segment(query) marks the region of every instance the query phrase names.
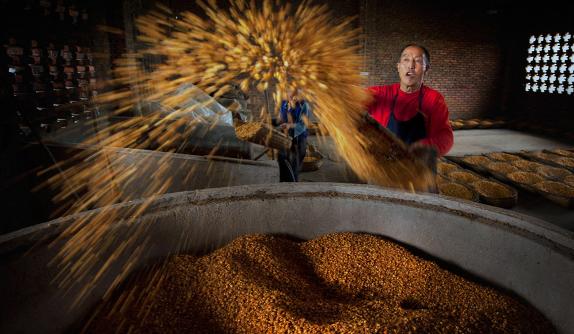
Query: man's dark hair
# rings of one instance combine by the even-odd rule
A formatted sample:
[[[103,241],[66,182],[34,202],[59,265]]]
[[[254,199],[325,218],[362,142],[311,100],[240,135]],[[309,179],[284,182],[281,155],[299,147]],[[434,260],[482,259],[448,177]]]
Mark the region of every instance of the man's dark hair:
[[[429,69],[430,67],[430,54],[428,50],[424,46],[414,43],[412,43],[407,45],[402,48],[399,55],[399,60],[406,48],[411,47],[417,47],[423,50],[423,57],[425,58],[426,62],[426,69]]]

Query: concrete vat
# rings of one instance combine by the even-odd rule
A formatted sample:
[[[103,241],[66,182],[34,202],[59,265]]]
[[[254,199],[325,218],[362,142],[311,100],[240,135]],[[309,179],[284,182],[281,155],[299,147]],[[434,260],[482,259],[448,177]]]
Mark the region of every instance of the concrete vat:
[[[356,231],[383,235],[421,250],[521,296],[542,312],[561,333],[571,333],[574,329],[574,245],[574,235],[540,220],[492,207],[425,194],[409,194],[367,185],[320,183],[253,185],[208,189],[164,195],[154,200],[140,219],[139,224],[147,224],[146,237],[150,240],[145,253],[133,269],[174,252],[206,252],[221,246],[240,235],[252,233],[279,233],[307,239],[338,231]],[[51,280],[57,273],[57,268],[46,265],[53,257],[57,247],[47,247],[47,243],[58,235],[60,231],[89,212],[59,219],[0,237],[0,292],[3,297],[0,324],[0,333],[32,332],[53,333],[64,332],[90,311],[126,259],[118,259],[111,268],[110,272],[81,304],[69,310],[65,307],[74,296],[74,290],[63,293]],[[122,221],[112,222],[118,236],[129,234],[133,226]],[[142,202],[134,201],[98,210],[129,210]]]

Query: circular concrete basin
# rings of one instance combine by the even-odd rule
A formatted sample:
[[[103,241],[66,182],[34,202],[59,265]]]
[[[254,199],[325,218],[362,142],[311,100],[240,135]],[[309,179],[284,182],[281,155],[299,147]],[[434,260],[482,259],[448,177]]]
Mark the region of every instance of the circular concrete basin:
[[[450,199],[436,195],[411,194],[364,185],[320,183],[254,185],[208,189],[164,195],[153,200],[136,224],[145,224],[146,251],[129,270],[134,270],[149,262],[176,252],[203,253],[222,246],[240,235],[255,233],[285,234],[304,239],[310,239],[324,234],[345,231],[365,232],[385,236],[418,249],[503,288],[513,291],[537,308],[564,334],[574,330],[574,235],[540,220],[509,211],[474,203]],[[127,259],[119,258],[109,267],[108,274],[73,308],[68,307],[84,282],[78,281],[75,287],[65,291],[52,281],[61,269],[49,264],[58,249],[52,242],[63,229],[77,220],[96,213],[129,211],[143,202],[134,201],[58,219],[0,237],[0,292],[3,297],[0,327],[1,333],[58,333],[67,331],[83,319],[100,299],[113,279],[124,266]],[[110,223],[119,239],[126,239],[136,225],[121,220]],[[102,253],[102,265],[106,259]]]

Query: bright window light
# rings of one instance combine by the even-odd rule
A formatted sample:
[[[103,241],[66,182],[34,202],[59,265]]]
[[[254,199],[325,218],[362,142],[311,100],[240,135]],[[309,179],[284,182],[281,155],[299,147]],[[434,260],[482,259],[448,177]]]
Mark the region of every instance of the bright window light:
[[[561,94],[574,95],[574,39],[570,32],[563,33],[549,33],[530,36],[527,52],[527,64],[525,67],[525,82],[524,87],[525,91],[542,94]]]

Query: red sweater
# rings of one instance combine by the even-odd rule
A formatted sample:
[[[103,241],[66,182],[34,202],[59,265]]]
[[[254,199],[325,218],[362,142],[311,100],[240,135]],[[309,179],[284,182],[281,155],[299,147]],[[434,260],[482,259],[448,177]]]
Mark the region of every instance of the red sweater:
[[[448,109],[442,95],[435,90],[425,85],[423,89],[424,93],[422,104],[422,112],[425,117],[426,131],[427,137],[421,140],[421,143],[434,146],[438,151],[439,155],[443,156],[450,150],[453,144],[453,132],[449,122],[449,116]],[[405,121],[411,119],[416,114],[419,103],[419,91],[411,93],[407,93],[400,90],[400,84],[396,83],[391,85],[369,87],[374,99],[372,103],[368,108],[369,114],[381,124],[386,127],[389,121],[391,109],[394,97],[398,94],[394,112],[395,118],[399,121]]]

